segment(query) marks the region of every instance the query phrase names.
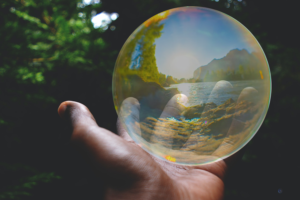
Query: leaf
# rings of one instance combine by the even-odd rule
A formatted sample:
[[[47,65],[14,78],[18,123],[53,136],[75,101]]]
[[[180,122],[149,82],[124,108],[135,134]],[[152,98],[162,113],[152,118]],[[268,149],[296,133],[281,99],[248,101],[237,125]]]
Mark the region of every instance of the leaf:
[[[33,50],[40,50],[38,51],[43,50],[41,51],[49,50],[52,46],[52,44],[42,43],[44,42],[39,42],[34,45],[35,44],[29,44],[28,47],[29,48]]]
[[[36,24],[39,25],[37,26],[44,29],[48,29],[48,26],[45,24],[40,22],[40,19],[39,19],[35,17],[33,17],[24,12],[22,12],[17,10],[16,9],[14,13],[18,16],[18,17],[23,18],[23,19]]]

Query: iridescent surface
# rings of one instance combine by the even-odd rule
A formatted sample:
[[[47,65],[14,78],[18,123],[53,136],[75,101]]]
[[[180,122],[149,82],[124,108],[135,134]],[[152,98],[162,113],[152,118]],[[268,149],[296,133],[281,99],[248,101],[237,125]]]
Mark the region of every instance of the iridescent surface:
[[[243,147],[254,135],[262,124],[269,106],[271,91],[271,79],[268,64],[263,51],[254,36],[240,23],[226,14],[210,9],[199,7],[182,7],[163,12],[149,19],[137,28],[126,41],[118,56],[113,77],[113,94],[115,106],[119,117],[124,126],[134,141],[151,154],[168,161],[186,165],[198,165],[212,162],[228,157]]]

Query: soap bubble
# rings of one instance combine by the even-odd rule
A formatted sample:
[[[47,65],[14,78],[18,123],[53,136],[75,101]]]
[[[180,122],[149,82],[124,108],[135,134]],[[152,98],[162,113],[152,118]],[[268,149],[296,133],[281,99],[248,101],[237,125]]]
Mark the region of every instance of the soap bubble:
[[[129,37],[122,48],[117,59],[113,76],[113,95],[115,107],[121,122],[133,140],[149,153],[159,158],[184,165],[199,165],[214,162],[232,155],[249,142],[259,129],[266,115],[269,105],[271,93],[271,79],[268,63],[263,51],[258,42],[248,29],[231,17],[221,12],[206,8],[198,7],[182,7],[165,11],[150,18],[137,28]]]

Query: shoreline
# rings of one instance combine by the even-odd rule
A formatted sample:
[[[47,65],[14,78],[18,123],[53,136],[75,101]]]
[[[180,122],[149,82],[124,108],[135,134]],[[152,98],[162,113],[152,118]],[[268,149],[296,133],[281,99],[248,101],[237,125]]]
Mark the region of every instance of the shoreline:
[[[245,134],[245,130],[253,126],[253,118],[259,111],[258,105],[254,105],[250,102],[244,100],[238,103],[234,102],[231,98],[224,103],[218,106],[214,103],[210,103],[196,106],[186,107],[179,117],[160,118],[148,117],[140,123],[141,133],[141,137],[150,144],[154,145],[154,144],[170,150],[171,151],[180,151],[193,152],[198,155],[211,155],[222,143],[225,140],[232,137],[231,141],[239,141],[241,136]],[[205,109],[208,105],[210,109]]]

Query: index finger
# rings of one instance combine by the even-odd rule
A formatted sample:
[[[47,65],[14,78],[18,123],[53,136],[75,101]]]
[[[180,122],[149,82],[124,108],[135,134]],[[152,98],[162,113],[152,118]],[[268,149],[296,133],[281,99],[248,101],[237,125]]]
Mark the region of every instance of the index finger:
[[[140,137],[141,135],[140,122],[139,113],[140,109],[140,105],[139,101],[135,98],[131,97],[127,97],[122,103],[120,110],[119,116],[117,122],[117,130],[119,135],[124,139],[128,141],[133,141],[132,136],[133,138],[136,134],[136,137]],[[127,133],[130,132],[131,136]]]

